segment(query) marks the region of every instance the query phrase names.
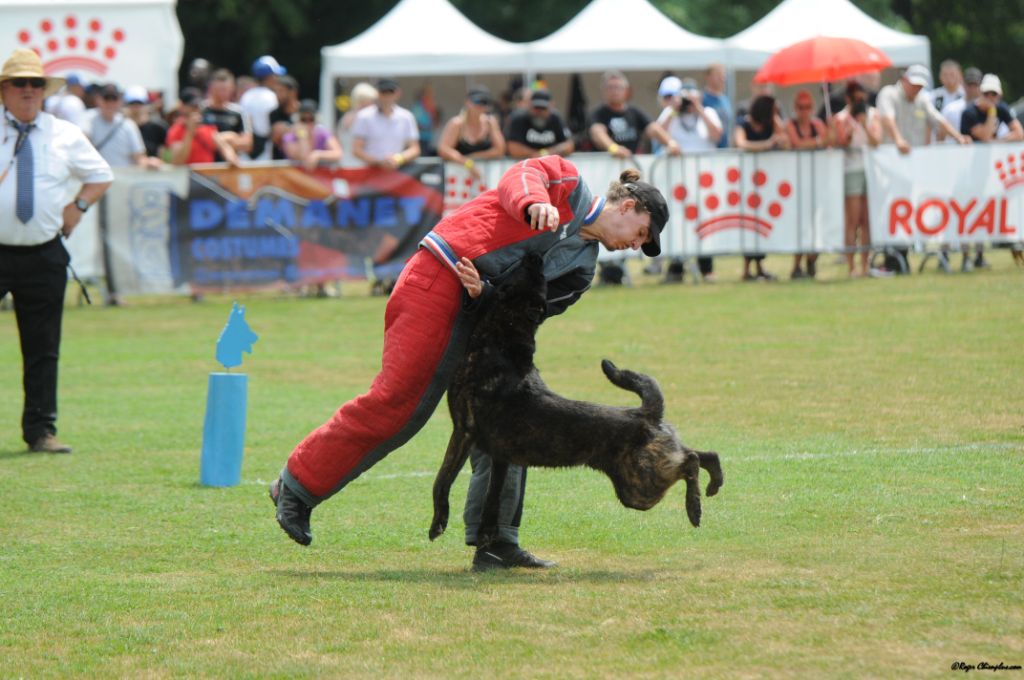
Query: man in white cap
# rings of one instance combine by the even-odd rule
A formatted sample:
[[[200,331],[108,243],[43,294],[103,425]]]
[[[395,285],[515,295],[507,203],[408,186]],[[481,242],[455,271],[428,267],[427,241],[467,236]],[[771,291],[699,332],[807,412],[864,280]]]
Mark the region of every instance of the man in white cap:
[[[258,85],[248,90],[239,100],[239,104],[251,123],[252,142],[250,156],[254,160],[271,160],[272,154],[270,114],[280,105],[274,89],[278,77],[286,74],[287,70],[270,55],[264,55],[255,60],[252,66],[252,75],[258,81]]]
[[[69,256],[60,238],[70,236],[84,214],[102,196],[113,180],[112,170],[78,127],[42,111],[44,98],[64,85],[63,78],[46,77],[39,56],[32,50],[16,48],[0,70],[0,91],[4,129],[0,139],[0,159],[11,159],[0,168],[0,299],[9,293],[13,296],[23,358],[24,405],[21,424],[23,437],[32,452],[71,453],[71,448],[56,439],[58,358]],[[67,197],[74,179],[83,184],[70,203]]]
[[[1019,141],[1024,139],[1024,129],[1012,110],[1002,100],[1001,80],[994,74],[983,75],[980,85],[980,95],[966,106],[961,117],[960,132],[969,135],[977,142],[1007,141]],[[1000,137],[998,133],[1004,124],[1007,132]]]
[[[1002,100],[1001,80],[992,73],[983,75],[979,88],[980,93],[971,101],[966,104],[960,119],[960,131],[979,143],[989,143],[995,141],[1024,141],[1024,128],[1014,113]],[[968,261],[966,245],[963,250],[964,256],[962,271],[968,271],[972,268],[989,268],[983,254],[983,245],[979,243],[976,247],[976,256],[972,266]]]
[[[950,124],[935,107],[925,88],[930,84],[930,74],[927,68],[922,65],[914,65],[907,68],[899,82],[882,88],[877,95],[877,108],[880,114],[885,141],[895,142],[901,154],[908,154],[913,146],[924,146],[931,142],[931,127],[937,127],[961,144],[969,143],[970,139],[963,135]]]

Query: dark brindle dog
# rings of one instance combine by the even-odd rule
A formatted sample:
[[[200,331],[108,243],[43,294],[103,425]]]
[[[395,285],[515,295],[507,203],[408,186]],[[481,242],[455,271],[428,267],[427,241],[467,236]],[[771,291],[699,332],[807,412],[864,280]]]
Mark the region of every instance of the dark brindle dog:
[[[484,547],[496,538],[499,498],[509,463],[524,466],[561,467],[586,465],[608,475],[623,506],[645,511],[657,504],[674,483],[686,479],[686,508],[691,524],[700,526],[701,504],[698,474],[702,466],[711,476],[705,493],[712,497],[724,482],[717,453],[692,450],[681,443],[672,427],[663,422],[663,397],[655,380],[645,375],[616,368],[608,359],[601,362],[604,373],[613,384],[636,393],[643,399],[640,408],[622,408],[566,399],[550,391],[534,366],[535,334],[546,312],[546,284],[542,273],[543,261],[539,255],[531,255],[498,288],[484,311],[469,341],[467,352],[447,393],[454,429],[433,489],[434,515],[429,534],[431,541],[445,531],[449,515],[449,490],[474,444],[492,457],[491,478],[480,529],[479,544]]]

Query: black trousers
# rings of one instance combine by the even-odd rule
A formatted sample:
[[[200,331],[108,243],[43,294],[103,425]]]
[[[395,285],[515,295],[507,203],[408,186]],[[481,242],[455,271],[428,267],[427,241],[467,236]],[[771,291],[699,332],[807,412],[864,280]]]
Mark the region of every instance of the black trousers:
[[[56,434],[58,361],[65,291],[67,283],[67,267],[70,257],[59,237],[49,242],[36,246],[8,246],[0,244],[0,299],[9,292],[13,298],[23,360],[23,385],[25,398],[21,425],[24,440],[30,445],[46,434]]]

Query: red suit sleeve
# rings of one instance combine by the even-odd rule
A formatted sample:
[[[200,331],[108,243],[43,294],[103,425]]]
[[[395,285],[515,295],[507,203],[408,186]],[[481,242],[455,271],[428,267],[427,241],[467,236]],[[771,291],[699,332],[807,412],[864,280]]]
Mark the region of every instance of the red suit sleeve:
[[[559,208],[560,222],[566,222],[572,219],[572,213],[569,202],[570,197],[580,181],[579,171],[572,163],[559,156],[552,156],[525,160],[514,165],[505,173],[499,182],[497,189],[499,200],[505,211],[516,219],[529,222],[526,211],[529,206],[535,203],[549,203]]]

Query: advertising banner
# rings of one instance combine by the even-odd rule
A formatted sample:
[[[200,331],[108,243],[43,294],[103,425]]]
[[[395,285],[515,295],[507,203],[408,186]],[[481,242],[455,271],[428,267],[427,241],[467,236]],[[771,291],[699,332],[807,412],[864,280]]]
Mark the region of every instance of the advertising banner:
[[[994,143],[965,146],[936,145],[913,149],[909,154],[900,155],[895,147],[885,146],[866,154],[866,165],[872,244],[922,248],[944,245],[955,246],[963,243],[1021,242],[1024,238],[1024,143]]]
[[[343,279],[396,278],[407,258],[414,253],[419,241],[440,218],[442,207],[443,165],[435,158],[410,163],[399,171],[368,169],[318,169],[311,172],[294,166],[272,165],[237,168],[211,165],[157,172],[120,168],[105,201],[114,281],[120,293],[146,293],[190,289],[194,291],[309,284]]]
[[[663,255],[682,257],[744,253],[789,253],[835,251],[843,248],[843,181],[842,154],[838,151],[815,151],[811,152],[791,152],[686,154],[680,157],[659,157],[652,163],[649,181],[660,189],[668,201],[670,218],[661,239]]]

